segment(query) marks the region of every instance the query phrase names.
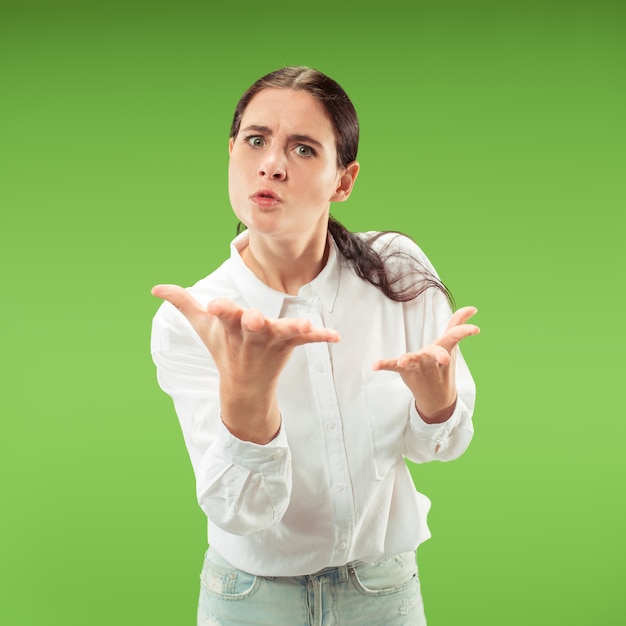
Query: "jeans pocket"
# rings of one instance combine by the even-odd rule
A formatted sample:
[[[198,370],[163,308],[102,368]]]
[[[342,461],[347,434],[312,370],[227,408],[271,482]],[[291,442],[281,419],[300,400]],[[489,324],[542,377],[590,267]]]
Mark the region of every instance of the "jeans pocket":
[[[238,600],[247,598],[255,592],[258,588],[258,581],[257,576],[250,574],[231,566],[213,552],[206,554],[201,574],[201,582],[203,590],[215,597],[228,600]],[[215,556],[214,560],[211,560],[211,556]],[[218,563],[214,562],[215,559]]]
[[[414,552],[406,552],[373,564],[360,563],[352,567],[354,584],[363,594],[373,596],[389,595],[406,591],[413,587],[417,593],[419,586],[418,571]]]

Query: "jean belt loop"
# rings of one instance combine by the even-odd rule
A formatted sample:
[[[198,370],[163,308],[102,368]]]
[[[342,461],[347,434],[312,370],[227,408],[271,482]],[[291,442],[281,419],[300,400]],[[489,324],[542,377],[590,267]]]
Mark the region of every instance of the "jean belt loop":
[[[343,566],[339,566],[338,570],[339,576],[339,580],[340,582],[344,582],[348,581],[348,565],[341,565]]]

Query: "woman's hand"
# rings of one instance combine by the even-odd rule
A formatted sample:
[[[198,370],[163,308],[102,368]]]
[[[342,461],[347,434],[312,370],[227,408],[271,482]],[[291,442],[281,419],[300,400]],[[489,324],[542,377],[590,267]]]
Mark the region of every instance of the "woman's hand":
[[[456,402],[455,367],[456,348],[460,341],[468,336],[478,334],[481,330],[476,326],[465,322],[477,312],[476,307],[463,307],[455,312],[451,317],[444,334],[432,344],[415,353],[406,353],[397,358],[377,361],[373,366],[373,370],[386,370],[398,372],[413,394],[418,412],[424,421],[431,423],[440,423],[445,421],[452,415]]]
[[[184,288],[174,285],[157,285],[152,290],[152,294],[170,302],[186,317],[213,357],[220,375],[220,387],[221,417],[227,428],[238,438],[261,444],[267,443],[274,438],[280,427],[280,417],[276,395],[276,388],[279,376],[296,346],[316,342],[339,342],[339,333],[326,328],[316,329],[305,319],[267,319],[257,310],[244,310],[227,298],[219,298],[212,301],[204,309]]]

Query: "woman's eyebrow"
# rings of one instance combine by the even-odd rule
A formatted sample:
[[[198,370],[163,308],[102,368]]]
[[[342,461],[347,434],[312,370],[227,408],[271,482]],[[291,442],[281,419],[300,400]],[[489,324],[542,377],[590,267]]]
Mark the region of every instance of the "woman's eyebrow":
[[[289,136],[289,139],[305,143],[309,143],[314,145],[320,149],[324,148],[323,144],[317,140],[308,135],[302,134],[294,134]],[[248,132],[252,131],[271,136],[273,134],[271,129],[269,127],[261,125],[250,125],[245,127],[242,132]]]
[[[297,141],[304,142],[302,143],[312,144],[322,150],[325,148],[322,143],[307,135],[295,134],[290,136],[290,139]]]
[[[254,131],[264,134],[267,134],[271,135],[272,133],[271,129],[268,127],[260,125],[250,125],[243,129],[243,132]]]

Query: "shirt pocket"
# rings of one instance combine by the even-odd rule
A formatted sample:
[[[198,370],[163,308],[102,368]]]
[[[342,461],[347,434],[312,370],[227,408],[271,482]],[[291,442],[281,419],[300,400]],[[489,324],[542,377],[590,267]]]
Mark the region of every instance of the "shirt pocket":
[[[412,394],[401,378],[398,377],[391,381],[364,386],[362,391],[366,417],[372,439],[373,464],[376,480],[383,480],[389,471],[397,462],[403,458],[404,450],[404,435],[408,424]]]

